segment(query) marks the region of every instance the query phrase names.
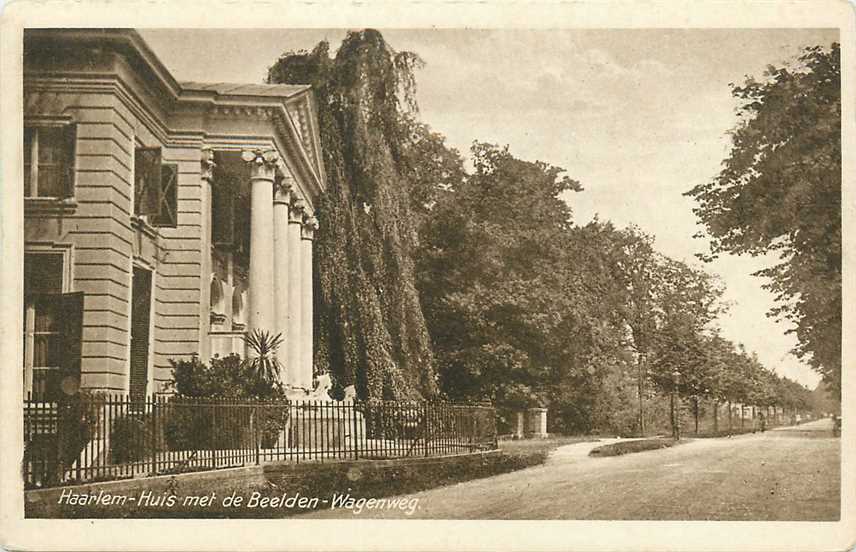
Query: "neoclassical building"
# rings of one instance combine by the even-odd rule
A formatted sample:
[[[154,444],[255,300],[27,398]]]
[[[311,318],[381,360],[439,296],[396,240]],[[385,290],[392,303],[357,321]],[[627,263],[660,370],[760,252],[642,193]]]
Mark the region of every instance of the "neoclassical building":
[[[24,391],[53,396],[72,392],[79,387],[141,396],[159,392],[171,377],[170,359],[246,353],[242,336],[253,328],[283,334],[284,343],[278,355],[285,368],[282,378],[290,386],[311,388],[313,379],[313,234],[317,226],[314,212],[324,181],[315,108],[309,86],[177,82],[137,33],[131,30],[68,30],[38,29],[24,32],[23,204],[24,214]]]

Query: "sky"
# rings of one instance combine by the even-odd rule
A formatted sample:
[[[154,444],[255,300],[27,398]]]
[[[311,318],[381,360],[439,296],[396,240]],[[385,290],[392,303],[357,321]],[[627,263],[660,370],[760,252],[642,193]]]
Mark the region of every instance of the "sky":
[[[694,254],[707,251],[706,241],[692,238],[701,228],[692,212],[694,201],[681,194],[715,176],[729,151],[728,131],[736,125],[735,106],[728,84],[743,82],[747,75],[761,77],[768,64],[779,65],[794,58],[805,45],[828,45],[839,38],[836,30],[766,29],[732,29],[402,30],[380,29],[389,44],[397,50],[415,51],[426,63],[416,76],[421,119],[447,137],[447,144],[466,154],[474,140],[509,146],[513,156],[563,167],[571,178],[580,181],[585,190],[565,196],[579,225],[596,217],[622,226],[635,225],[656,238],[656,249],[673,258],[697,265]],[[178,80],[261,83],[269,66],[284,52],[311,48],[325,38],[335,50],[347,32],[342,29],[258,29],[254,30],[152,29],[139,32]],[[775,259],[726,256],[701,267],[724,280],[730,312],[719,320],[723,336],[755,352],[766,366],[813,389],[820,377],[790,353],[796,342],[785,326],[764,315],[774,304],[772,295],[761,288],[763,280],[750,274],[772,263]]]

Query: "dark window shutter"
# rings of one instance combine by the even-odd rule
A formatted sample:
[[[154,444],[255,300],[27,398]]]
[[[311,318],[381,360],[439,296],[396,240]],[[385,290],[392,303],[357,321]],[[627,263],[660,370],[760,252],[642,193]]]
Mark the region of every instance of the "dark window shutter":
[[[136,148],[135,153],[135,164],[134,168],[135,176],[135,213],[139,215],[152,215],[158,213],[161,191],[161,147],[153,148]]]
[[[134,267],[132,283],[131,332],[129,390],[132,400],[140,401],[145,398],[148,379],[149,344],[150,328],[151,272]]]
[[[234,193],[229,181],[224,177],[220,178],[216,178],[212,188],[212,241],[215,246],[232,246],[234,242]]]
[[[71,394],[79,388],[81,368],[82,336],[84,305],[84,292],[79,292],[61,294],[59,297],[61,306],[59,319],[62,357],[61,374],[59,379],[60,393]]]
[[[161,181],[159,199],[159,207],[157,213],[152,216],[152,225],[159,226],[177,227],[177,209],[178,203],[177,192],[178,164],[166,164],[161,166]]]
[[[74,197],[75,189],[76,163],[76,132],[77,128],[76,124],[69,124],[64,129],[64,140],[65,146],[64,150],[65,156],[65,164],[63,192],[63,197],[68,198]]]

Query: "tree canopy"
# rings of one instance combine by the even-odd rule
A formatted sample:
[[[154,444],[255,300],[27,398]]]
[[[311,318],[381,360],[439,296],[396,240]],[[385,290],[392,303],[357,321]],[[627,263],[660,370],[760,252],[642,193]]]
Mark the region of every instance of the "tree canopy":
[[[311,52],[285,53],[269,71],[269,82],[312,84],[318,103],[327,185],[319,210],[320,227],[316,235],[316,368],[332,372],[338,387],[355,384],[360,398],[383,399],[443,397],[458,400],[491,400],[503,407],[551,406],[550,431],[580,432],[600,428],[624,432],[642,429],[644,403],[654,408],[664,395],[691,399],[698,415],[700,399],[794,407],[807,404],[806,390],[761,365],[755,356],[720,336],[714,321],[723,310],[721,281],[698,268],[658,253],[653,237],[634,227],[620,229],[598,218],[582,226],[573,223],[573,193],[583,191],[581,184],[560,168],[544,162],[519,159],[506,147],[475,141],[470,151],[471,169],[441,135],[417,119],[414,70],[421,62],[416,54],[394,51],[377,31],[351,32],[334,56],[324,41]],[[692,192],[703,206],[696,211],[715,229],[713,253],[729,251],[759,254],[765,249],[756,229],[726,231],[733,207],[722,202],[756,177],[756,169],[733,160],[716,182]],[[775,270],[814,271],[815,267],[788,268],[795,259],[806,259],[800,249],[775,238],[775,248],[788,256]],[[744,155],[756,160],[759,150],[773,154],[779,147],[751,145],[749,138],[761,131],[739,128]],[[761,98],[764,85],[748,85],[734,93]],[[815,220],[803,239],[823,231]],[[742,210],[758,207],[746,198]],[[773,188],[771,181],[756,186]]]
[[[687,193],[699,203],[694,211],[707,230],[712,257],[724,253],[758,255],[777,254],[779,262],[757,273],[769,280],[765,287],[775,294],[778,305],[770,314],[790,322],[798,340],[795,354],[811,364],[840,396],[841,348],[841,133],[840,54],[838,43],[829,48],[811,47],[806,49],[792,67],[769,67],[761,81],[749,77],[742,86],[733,86],[733,95],[741,102],[739,123],[731,133],[732,148],[719,173],[712,181],[698,185]]]

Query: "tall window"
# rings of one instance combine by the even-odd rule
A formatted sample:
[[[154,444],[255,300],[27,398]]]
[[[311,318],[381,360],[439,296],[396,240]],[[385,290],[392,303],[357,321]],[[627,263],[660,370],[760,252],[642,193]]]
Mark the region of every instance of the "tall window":
[[[26,392],[31,392],[35,395],[53,395],[59,384],[58,380],[61,364],[61,340],[59,323],[60,305],[54,295],[62,293],[63,256],[59,254],[25,254],[24,266],[25,314],[24,356],[25,360],[24,384]]]
[[[24,182],[25,196],[31,198],[68,198],[74,195],[76,127],[71,124],[45,126],[24,126]]]
[[[178,166],[174,164],[162,164],[161,147],[139,147],[135,149],[134,166],[134,213],[139,216],[145,216],[149,224],[153,226],[160,226],[173,227],[177,226],[178,184]]]
[[[81,346],[83,310],[83,293],[62,293],[63,274],[65,267],[64,256],[60,253],[45,253],[27,252],[24,259],[24,391],[42,400],[53,400],[76,392],[80,382]]]

